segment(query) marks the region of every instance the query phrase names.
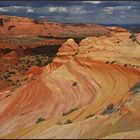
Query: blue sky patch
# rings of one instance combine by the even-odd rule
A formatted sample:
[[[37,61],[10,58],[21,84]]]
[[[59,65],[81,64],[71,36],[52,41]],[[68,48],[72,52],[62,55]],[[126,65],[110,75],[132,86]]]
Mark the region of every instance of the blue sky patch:
[[[28,17],[37,19],[37,18],[50,20],[51,21],[63,22],[68,23],[86,23],[107,24],[139,24],[140,22],[140,2],[136,1],[40,1],[25,1],[19,0],[21,1],[0,1],[0,15],[12,15]]]

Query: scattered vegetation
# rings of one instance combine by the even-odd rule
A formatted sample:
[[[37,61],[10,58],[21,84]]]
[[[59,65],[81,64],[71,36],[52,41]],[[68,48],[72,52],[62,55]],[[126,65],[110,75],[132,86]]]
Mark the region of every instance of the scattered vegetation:
[[[39,66],[40,67],[44,66],[48,64],[50,60],[49,60],[48,56],[36,55],[32,55],[34,56],[25,56],[21,58],[20,57],[21,62],[25,65],[23,66],[28,69],[29,68],[32,66]]]
[[[13,76],[12,75],[16,74],[15,73],[14,71],[13,71],[7,71],[0,74],[0,79],[8,81],[12,80],[9,78]]]
[[[39,46],[36,48],[27,48],[23,50],[16,52],[18,55],[19,59],[18,61],[18,57],[16,61],[18,62],[14,62],[14,58],[11,62],[11,59],[7,58],[1,57],[0,61],[0,65],[2,65],[2,68],[0,74],[0,80],[2,81],[2,85],[6,85],[0,87],[0,90],[4,88],[7,89],[14,89],[19,87],[35,79],[28,78],[25,76],[27,71],[33,66],[37,66],[40,67],[48,65],[52,61],[56,54],[58,49],[59,49],[60,45],[42,45],[44,46]],[[38,36],[33,37],[7,37],[9,38],[4,37],[0,37],[0,41],[3,42],[7,42],[11,43],[18,44],[18,45],[24,43],[24,46],[26,43],[33,42],[34,42],[38,40],[43,40],[47,39],[46,36]],[[0,50],[1,55],[3,55],[12,51],[11,49],[7,48]],[[20,81],[15,81],[18,79]],[[22,47],[21,49],[23,49]]]
[[[13,69],[11,70],[12,71],[8,70],[4,72],[1,72],[0,75],[0,79],[6,87],[11,88],[12,86],[12,89],[17,88],[21,86],[26,83],[30,82],[30,81],[34,80],[33,77],[28,77],[22,76],[24,77],[20,76],[20,77],[17,76],[18,70]],[[2,88],[1,86],[0,89]],[[8,83],[5,83],[6,82]]]
[[[4,43],[7,43],[17,45],[29,44],[30,43],[39,41],[44,40],[46,40],[46,38],[41,36],[23,36],[22,38],[20,37],[16,37],[10,36],[12,37],[0,37],[0,41]],[[10,26],[9,29],[9,30],[13,28],[14,28],[14,26]]]
[[[38,118],[36,122],[36,124],[46,120],[47,119],[42,118]]]

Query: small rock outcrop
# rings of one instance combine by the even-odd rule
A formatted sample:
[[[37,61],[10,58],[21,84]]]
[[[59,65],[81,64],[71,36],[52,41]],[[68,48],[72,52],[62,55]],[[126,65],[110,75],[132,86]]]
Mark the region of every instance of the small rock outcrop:
[[[74,40],[75,39],[69,39],[64,43],[63,43],[61,47],[59,49],[57,55],[65,56],[66,55],[75,55],[78,51],[79,46],[78,45]]]

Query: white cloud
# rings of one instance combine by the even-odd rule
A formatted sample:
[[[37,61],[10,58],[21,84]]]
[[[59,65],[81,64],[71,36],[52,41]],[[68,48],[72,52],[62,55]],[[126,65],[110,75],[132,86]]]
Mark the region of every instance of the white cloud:
[[[48,7],[46,12],[52,12],[63,13],[74,14],[72,15],[77,14],[83,14],[91,12],[90,11],[85,9],[85,8],[81,6],[76,6],[64,7],[60,7],[54,6],[56,7],[52,6],[50,7]]]
[[[52,12],[61,13],[59,14],[63,13],[70,14],[70,15],[74,15],[81,14],[90,13],[90,11],[85,9],[83,6],[72,6],[68,7],[62,6],[45,6],[40,8],[39,6],[39,8],[28,6],[11,6],[7,7],[0,7],[0,12],[16,12],[20,13],[20,12],[24,13],[22,12],[31,13],[54,13]]]
[[[29,13],[33,13],[34,11],[35,10],[31,7],[27,7],[27,11],[25,12]]]
[[[34,12],[33,8],[29,6],[10,6],[8,7],[0,7],[0,12],[29,12],[27,13],[31,12]]]
[[[16,9],[21,9],[25,7],[22,6],[11,6],[6,8],[10,8],[11,10],[11,8]]]
[[[103,13],[104,12],[107,14],[111,14],[115,11],[120,10],[122,14],[123,13],[126,13],[123,11],[128,10],[129,10],[135,6],[117,6],[115,7],[106,7],[103,9]]]
[[[61,12],[59,13],[64,12],[68,12],[67,8],[65,7],[58,7],[54,6],[56,7],[50,6],[52,7],[48,7],[48,11],[51,12]]]
[[[106,7],[105,6],[104,11],[108,11],[119,10],[128,10],[134,7],[135,6],[117,6],[115,7]]]
[[[85,8],[78,6],[80,7],[74,6],[72,7],[70,7],[68,11],[69,11],[70,14],[85,14],[90,12],[90,11],[85,9]]]
[[[83,1],[83,3],[87,3],[94,4],[100,4],[102,2],[100,1]]]
[[[109,8],[108,9],[107,7],[103,9],[103,13],[104,12],[107,14],[112,14],[113,13],[113,9]]]
[[[46,18],[46,16],[39,16],[38,18],[42,19]]]
[[[9,9],[1,7],[0,8],[0,12],[9,12]]]

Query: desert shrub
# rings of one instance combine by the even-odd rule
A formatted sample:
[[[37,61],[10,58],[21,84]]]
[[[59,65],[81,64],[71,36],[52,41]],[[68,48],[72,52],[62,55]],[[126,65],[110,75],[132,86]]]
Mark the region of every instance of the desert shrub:
[[[129,37],[134,43],[136,40],[136,34],[132,33],[131,34]]]
[[[117,61],[112,61],[111,64],[113,64]]]
[[[36,19],[32,21],[36,24],[43,24],[43,21],[39,20],[40,19]]]
[[[16,86],[15,87],[17,88],[21,86],[21,83],[17,83],[15,84]]]
[[[94,116],[94,114],[89,114],[89,115],[84,118],[86,119]]]
[[[104,115],[113,113],[115,110],[115,105],[111,103],[112,104],[109,104],[106,108],[101,114]]]
[[[14,75],[16,72],[15,71],[11,71],[8,73]]]
[[[11,77],[11,74],[7,73],[7,76],[10,77]]]
[[[13,82],[12,85],[13,86],[17,84]]]
[[[9,94],[5,96],[6,98],[12,95],[10,94]]]
[[[130,38],[134,38],[135,36],[136,35],[132,33],[129,37]]]
[[[5,49],[2,49],[3,53],[6,53],[4,54],[11,52],[11,49],[7,48],[3,48]]]
[[[5,78],[3,79],[8,79],[8,76],[6,75],[2,76]]]
[[[136,38],[132,38],[132,42],[135,42],[136,40]]]
[[[108,61],[105,63],[108,64],[110,62]]]
[[[18,78],[15,82],[18,83],[20,82]]]
[[[77,86],[77,82],[73,82],[72,86]]]
[[[42,58],[41,61],[41,66],[44,66],[48,64],[48,58]]]
[[[7,82],[12,82],[12,79],[6,79]]]
[[[140,81],[138,81],[135,85],[130,88],[129,91],[130,92],[133,94],[134,94],[140,91]]]
[[[14,81],[12,85],[15,85],[16,88],[20,87],[22,84],[21,84],[19,79],[18,78],[15,82]]]
[[[8,27],[8,30],[10,30],[15,27],[17,26],[12,25]]]
[[[58,125],[62,125],[62,122],[58,121],[57,124]]]
[[[125,64],[123,65],[126,67],[129,65]]]
[[[40,117],[40,119],[39,117],[36,121],[36,124],[42,122],[40,121],[45,121],[46,119]]]
[[[26,81],[30,78],[27,77],[26,76],[23,80],[24,81]]]
[[[63,113],[63,116],[67,115],[77,110],[77,108],[73,109],[71,109],[71,110],[65,113]]]
[[[42,63],[40,59],[39,58],[36,62],[37,67],[38,66],[42,66]]]
[[[69,124],[73,122],[69,119],[63,124]]]

